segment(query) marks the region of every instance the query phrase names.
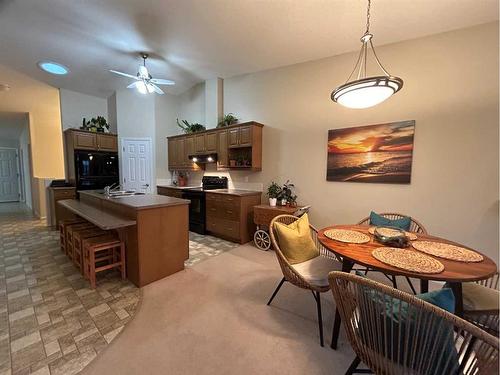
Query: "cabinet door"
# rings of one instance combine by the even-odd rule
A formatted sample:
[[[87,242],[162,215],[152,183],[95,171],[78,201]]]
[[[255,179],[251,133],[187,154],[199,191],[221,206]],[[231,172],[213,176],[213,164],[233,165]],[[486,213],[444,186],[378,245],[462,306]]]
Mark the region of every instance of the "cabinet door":
[[[185,138],[177,138],[176,141],[176,145],[175,150],[176,154],[175,158],[177,167],[184,167],[186,163],[185,163],[184,159],[186,154],[185,153]]]
[[[228,158],[228,132],[226,131],[219,131],[221,132],[217,133],[218,137],[218,145],[217,152],[218,164],[217,162],[218,167],[226,167],[229,165]]]
[[[193,155],[196,154],[196,149],[194,143],[194,136],[190,136],[185,138],[184,143],[184,158],[185,164],[190,167],[193,163],[193,162],[189,160],[189,155]]]
[[[240,129],[238,128],[233,129],[229,130],[228,135],[228,146],[230,147],[234,146],[238,146],[239,142],[239,133]]]
[[[176,167],[176,159],[175,161],[176,155],[176,145],[177,147],[176,139],[168,139],[167,152],[168,150],[168,166],[169,170],[175,169]]]
[[[96,150],[97,148],[97,139],[96,134],[89,133],[83,132],[73,132],[73,139],[74,147],[75,149],[79,149]]]
[[[207,133],[205,136],[205,151],[210,152],[216,152],[217,150],[217,137],[218,133],[217,132],[213,132],[211,133]]]
[[[195,152],[197,153],[201,153],[205,152],[205,134],[194,135],[195,143]]]
[[[241,127],[239,133],[239,145],[242,146],[252,146],[252,128],[249,126],[245,127]]]
[[[118,151],[117,140],[117,136],[113,135],[97,134],[97,145],[99,150],[108,151],[113,151],[117,152]]]

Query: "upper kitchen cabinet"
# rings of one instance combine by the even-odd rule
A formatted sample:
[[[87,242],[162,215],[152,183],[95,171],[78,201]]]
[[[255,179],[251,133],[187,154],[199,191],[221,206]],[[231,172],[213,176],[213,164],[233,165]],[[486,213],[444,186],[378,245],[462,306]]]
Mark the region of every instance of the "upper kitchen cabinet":
[[[73,150],[107,151],[116,152],[118,151],[117,134],[102,133],[98,133],[75,129],[67,129],[65,132],[66,144]]]
[[[118,148],[117,135],[106,133],[98,133],[75,129],[68,129],[65,131],[66,143],[74,150],[81,150],[104,151],[117,152]]]
[[[197,133],[168,137],[169,170],[199,170],[205,168],[205,164],[192,163],[188,156],[217,153],[217,170],[237,169],[259,171],[262,169],[262,129],[264,125],[256,122],[247,122],[221,128],[213,129]]]

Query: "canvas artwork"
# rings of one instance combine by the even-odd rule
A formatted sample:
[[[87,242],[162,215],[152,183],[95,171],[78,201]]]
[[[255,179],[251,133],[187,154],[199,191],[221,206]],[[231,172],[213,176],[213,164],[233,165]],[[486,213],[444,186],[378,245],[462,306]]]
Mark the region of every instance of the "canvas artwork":
[[[331,130],[329,131],[328,142],[327,181],[365,182],[372,183],[392,183],[405,184],[411,182],[411,174],[415,124],[414,120]]]

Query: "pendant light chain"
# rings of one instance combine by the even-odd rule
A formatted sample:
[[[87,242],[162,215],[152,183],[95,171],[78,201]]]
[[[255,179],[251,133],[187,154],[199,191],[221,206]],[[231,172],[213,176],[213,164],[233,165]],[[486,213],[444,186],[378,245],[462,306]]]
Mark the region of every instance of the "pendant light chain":
[[[371,0],[368,0],[367,13],[366,29],[365,34],[369,34],[370,22],[370,14],[371,4]]]

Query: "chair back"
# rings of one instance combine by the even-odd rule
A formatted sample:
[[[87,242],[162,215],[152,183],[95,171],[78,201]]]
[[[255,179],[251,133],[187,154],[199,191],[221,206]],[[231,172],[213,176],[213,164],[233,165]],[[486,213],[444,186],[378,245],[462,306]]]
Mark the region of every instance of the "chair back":
[[[307,205],[309,206],[305,206],[298,209],[293,213],[293,216],[299,217],[299,218],[305,214],[308,213],[311,207],[311,205]]]
[[[411,220],[410,227],[409,231],[416,233],[428,234],[427,230],[424,227],[421,223],[414,219],[415,218],[410,217]],[[382,213],[378,215],[391,220],[395,220],[400,219],[409,216],[397,213]],[[360,225],[369,225],[370,223],[370,217],[366,217],[357,224]]]
[[[299,219],[297,216],[289,215],[278,215],[270,222],[269,231],[271,241],[284,277],[289,282],[301,288],[314,290],[322,292],[327,291],[330,287],[321,287],[315,286],[306,281],[297,271],[295,271],[282,251],[279,244],[277,233],[275,227],[275,223],[280,223],[288,225]],[[320,244],[317,237],[317,229],[310,225],[311,236],[317,247],[320,250],[320,254],[325,251],[326,251]]]
[[[468,322],[442,309],[421,300],[409,294],[371,280],[356,275],[332,271],[329,275],[329,282],[349,340],[358,357],[376,374],[423,374],[427,375],[454,374],[498,374],[499,343],[498,339]]]
[[[496,310],[492,311],[464,311],[464,318],[482,329],[498,337],[499,335],[499,315],[500,311]],[[484,280],[478,281],[476,283],[484,287],[499,290],[499,285],[500,273],[497,271],[493,276],[489,278]]]

